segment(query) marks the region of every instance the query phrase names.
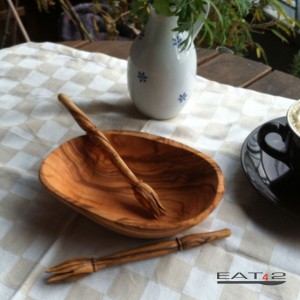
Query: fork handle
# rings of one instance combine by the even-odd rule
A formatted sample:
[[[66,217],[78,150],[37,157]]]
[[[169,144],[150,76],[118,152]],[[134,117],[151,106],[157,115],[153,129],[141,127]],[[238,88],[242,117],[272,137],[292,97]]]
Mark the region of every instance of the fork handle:
[[[114,164],[125,177],[133,184],[137,184],[140,180],[136,176],[130,169],[109,141],[102,131],[97,128],[96,126],[84,112],[78,108],[75,104],[67,95],[63,94],[59,94],[58,97],[59,101],[66,107],[73,117],[79,126],[89,135],[96,138],[97,141],[104,150],[108,153]]]

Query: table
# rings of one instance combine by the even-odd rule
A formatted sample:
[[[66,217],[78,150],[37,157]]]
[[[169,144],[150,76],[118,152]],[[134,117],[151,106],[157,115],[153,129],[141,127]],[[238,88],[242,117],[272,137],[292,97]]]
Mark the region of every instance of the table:
[[[300,299],[300,257],[299,222],[270,204],[254,190],[243,172],[240,161],[241,146],[251,131],[261,124],[273,118],[284,116],[287,109],[296,98],[262,93],[260,87],[264,86],[275,94],[277,89],[265,83],[276,77],[278,73],[267,66],[208,50],[198,50],[199,71],[193,96],[178,117],[164,121],[148,120],[134,108],[129,98],[126,83],[126,61],[115,57],[93,52],[102,51],[115,56],[126,57],[129,44],[85,44],[73,44],[73,48],[51,43],[27,43],[0,50],[0,278],[0,299],[213,299],[260,299]],[[223,200],[214,212],[202,222],[181,234],[211,231],[227,227],[233,231],[229,238],[211,243],[195,249],[176,253],[168,256],[108,268],[86,277],[75,283],[47,284],[45,270],[65,260],[78,257],[98,257],[148,244],[152,242],[123,236],[101,227],[62,204],[45,190],[38,179],[39,168],[44,158],[62,143],[83,133],[67,112],[56,100],[59,91],[68,94],[92,119],[98,127],[104,130],[113,129],[133,130],[155,134],[179,141],[211,156],[221,166],[225,179],[225,192]],[[247,72],[216,72],[218,62],[227,62],[232,67],[232,63],[242,70],[241,64],[248,63]],[[287,81],[282,83],[287,93],[292,90]],[[280,278],[282,283],[274,285],[264,285],[260,282],[276,283]],[[257,67],[260,71],[250,71]]]

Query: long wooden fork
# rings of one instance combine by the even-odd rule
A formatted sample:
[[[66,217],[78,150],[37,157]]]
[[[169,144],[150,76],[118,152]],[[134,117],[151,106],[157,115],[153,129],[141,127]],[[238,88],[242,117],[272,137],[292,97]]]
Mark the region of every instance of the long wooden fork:
[[[45,271],[54,275],[47,280],[48,283],[56,282],[65,280],[70,281],[78,280],[87,275],[110,266],[114,266],[130,262],[162,256],[175,252],[199,246],[204,244],[210,242],[227,237],[231,235],[231,229],[224,229],[222,230],[205,233],[193,234],[167,241],[165,241],[142,247],[141,247],[107,256],[100,258],[85,258],[71,259]]]
[[[131,184],[136,198],[148,211],[151,214],[156,218],[162,215],[166,215],[166,210],[161,203],[157,194],[152,187],[147,184],[140,179],[134,174],[123,160],[115,149],[111,144],[104,134],[94,125],[87,115],[76,106],[67,95],[63,94],[59,94],[58,97],[59,101],[66,107],[80,127],[89,135],[97,141],[99,145],[109,156],[111,160],[121,173]]]

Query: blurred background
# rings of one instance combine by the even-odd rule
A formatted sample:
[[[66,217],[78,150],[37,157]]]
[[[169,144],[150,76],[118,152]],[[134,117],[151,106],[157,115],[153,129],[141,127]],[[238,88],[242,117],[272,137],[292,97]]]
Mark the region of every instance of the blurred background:
[[[30,40],[36,42],[50,41],[55,42],[84,39],[97,40],[133,40],[141,30],[143,24],[130,16],[131,0],[121,0],[93,1],[83,0],[0,0],[0,48],[7,47]],[[274,24],[274,27],[284,39],[275,34],[272,28],[265,29],[261,25],[262,31],[256,23],[256,27],[250,27],[249,31],[253,40],[252,43],[260,45],[266,56],[257,55],[257,48],[251,46],[242,35],[234,35],[235,42],[229,40],[226,46],[234,54],[241,55],[254,60],[269,64],[273,68],[300,77],[300,49],[299,28],[295,30],[296,34],[291,35]],[[300,21],[300,13],[299,0],[279,0],[280,5],[291,18]],[[277,12],[271,9],[266,5],[264,11],[267,17],[259,22],[264,25],[272,22],[272,19],[277,19]],[[253,24],[253,17],[258,11],[252,10],[240,19],[245,19],[249,24]],[[229,29],[233,32],[239,25],[240,20],[232,20],[232,25]],[[217,42],[211,48],[217,48]],[[223,0],[229,3],[234,1],[230,0]],[[266,3],[271,1],[261,0]],[[202,47],[208,47],[205,43]],[[82,30],[82,23],[85,29]]]

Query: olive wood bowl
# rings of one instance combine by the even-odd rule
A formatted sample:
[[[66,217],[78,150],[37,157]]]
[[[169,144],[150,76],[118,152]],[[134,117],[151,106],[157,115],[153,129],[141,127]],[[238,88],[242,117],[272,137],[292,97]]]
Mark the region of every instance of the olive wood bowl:
[[[131,186],[91,136],[87,135],[81,136],[68,141],[52,152],[43,162],[40,169],[40,179],[44,186],[61,201],[85,216],[107,228],[128,236],[143,238],[155,238],[168,237],[187,229],[200,222],[210,214],[222,199],[224,191],[224,178],[220,168],[212,158],[192,148],[172,140],[146,133],[127,131],[105,131],[104,134],[133,172],[155,190],[166,210],[166,214],[155,219],[136,200]]]

